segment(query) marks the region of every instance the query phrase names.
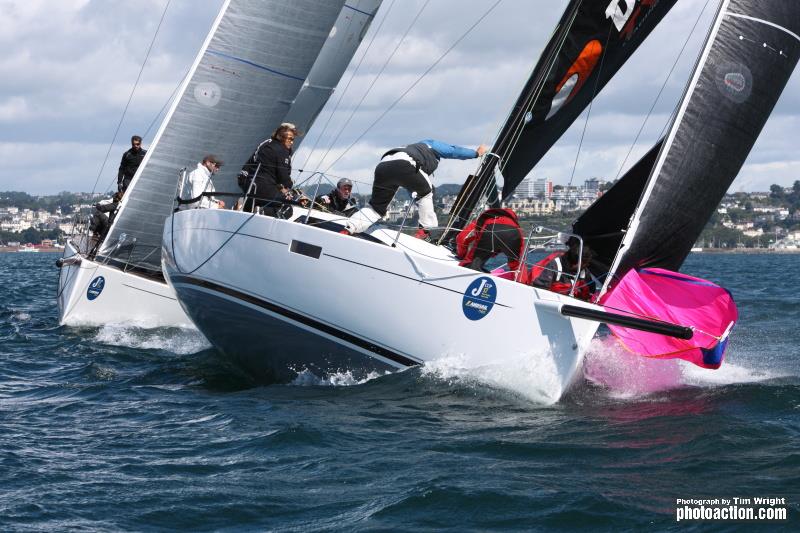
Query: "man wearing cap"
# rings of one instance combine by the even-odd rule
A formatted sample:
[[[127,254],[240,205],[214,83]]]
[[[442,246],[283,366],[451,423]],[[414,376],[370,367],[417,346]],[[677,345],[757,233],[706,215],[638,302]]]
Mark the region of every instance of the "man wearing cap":
[[[342,178],[337,183],[336,188],[332,190],[326,195],[318,196],[315,200],[316,204],[320,204],[328,210],[344,214],[349,216],[358,206],[351,196],[352,188],[352,182],[346,178]]]
[[[198,201],[186,205],[186,208],[225,208],[225,202],[208,195],[203,195],[203,193],[213,193],[215,190],[211,177],[215,174],[222,165],[222,161],[212,154],[207,154],[197,166],[188,176],[183,192],[184,199],[192,199],[200,197]]]
[[[375,169],[370,207],[365,207],[350,217],[345,231],[351,234],[364,231],[386,214],[388,206],[399,187],[403,187],[411,193],[416,193],[419,218],[419,228],[415,237],[431,242],[430,230],[437,226],[438,222],[433,205],[433,189],[430,177],[438,167],[440,159],[469,159],[482,156],[488,148],[482,144],[475,150],[449,144],[431,139],[427,139],[400,148],[396,148],[386,152]]]

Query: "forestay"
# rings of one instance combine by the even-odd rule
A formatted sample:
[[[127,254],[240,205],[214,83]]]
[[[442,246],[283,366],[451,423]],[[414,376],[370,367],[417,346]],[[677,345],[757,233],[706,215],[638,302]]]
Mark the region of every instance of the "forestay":
[[[98,255],[160,272],[160,248],[164,221],[171,212],[180,167],[193,167],[206,153],[213,153],[226,162],[217,179],[219,183],[233,183],[233,177],[258,142],[269,136],[274,127],[283,120],[307,77],[344,6],[344,0],[228,0],[223,6],[180,91],[158,132],[122,203],[114,224]]]

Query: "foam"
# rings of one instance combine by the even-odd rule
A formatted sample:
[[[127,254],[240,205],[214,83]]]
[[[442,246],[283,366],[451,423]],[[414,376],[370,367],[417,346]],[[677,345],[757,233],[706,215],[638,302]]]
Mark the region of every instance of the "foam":
[[[679,359],[652,359],[628,352],[612,337],[594,339],[586,356],[584,367],[584,375],[587,380],[607,388],[612,396],[625,398],[645,395],[687,386],[708,387],[742,383],[751,383],[786,376],[775,372],[759,369],[754,369],[730,362],[726,359],[718,370],[706,369]]]
[[[164,350],[181,355],[192,354],[210,348],[210,344],[200,332],[194,329],[172,328],[151,329],[125,325],[113,324],[108,324],[101,327],[94,337],[94,341],[105,344],[141,349],[153,349]]]
[[[323,377],[319,377],[309,370],[305,369],[299,372],[297,377],[289,384],[295,386],[349,386],[360,385],[384,375],[385,373],[372,372],[368,373],[366,377],[359,379],[355,377],[351,371],[341,371],[333,373]]]
[[[502,363],[475,365],[464,355],[445,355],[425,363],[422,369],[423,374],[447,381],[454,380],[464,381],[468,384],[474,384],[502,389],[513,393],[535,403],[549,405],[557,402],[563,391],[557,370],[550,352],[547,350],[543,352],[527,352],[511,356],[503,355]]]

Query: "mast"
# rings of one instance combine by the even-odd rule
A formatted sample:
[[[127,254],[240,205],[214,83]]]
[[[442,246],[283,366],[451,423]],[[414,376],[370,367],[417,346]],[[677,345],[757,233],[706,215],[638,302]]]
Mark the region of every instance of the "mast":
[[[485,195],[496,206],[500,200],[494,180],[495,169],[499,168],[504,178],[502,198],[507,199],[531,170],[635,51],[673,6],[677,0],[571,0],[499,134],[490,156],[485,157],[475,177],[469,177],[460,194],[449,223],[452,230],[444,239],[451,238],[465,223]]]
[[[736,177],[800,58],[800,2],[779,0],[723,0],[674,119],[636,207],[603,289],[607,290],[612,279],[618,279],[632,268],[655,267],[678,270],[727,190]]]

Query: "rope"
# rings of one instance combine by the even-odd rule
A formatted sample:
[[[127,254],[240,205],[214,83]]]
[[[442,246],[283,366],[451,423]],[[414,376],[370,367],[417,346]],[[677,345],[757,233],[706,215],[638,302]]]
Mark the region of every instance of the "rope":
[[[468,28],[433,64],[429,67],[391,104],[387,108],[378,118],[374,121],[345,149],[341,155],[328,166],[324,172],[326,173],[346,154],[385,116],[412,90],[416,87],[423,78],[432,70],[476,27],[503,1],[501,0],[496,0],[494,4],[487,9],[478,19],[475,23]]]
[[[92,194],[94,194],[95,190],[108,159],[110,152],[113,147],[115,141],[140,80],[144,69],[148,60],[161,26],[164,20],[168,8],[170,4],[171,0],[167,1],[156,29],[149,46],[145,57],[134,84],[117,126],[103,162],[97,176],[96,180],[92,189]]]
[[[142,75],[167,12],[171,0],[167,0],[154,34],[129,96],[106,153],[92,188],[91,194],[94,195],[100,178],[108,160],[109,156],[121,127]],[[77,214],[73,223],[71,233],[73,233],[78,221],[78,216]],[[88,231],[84,233],[88,234]]]

